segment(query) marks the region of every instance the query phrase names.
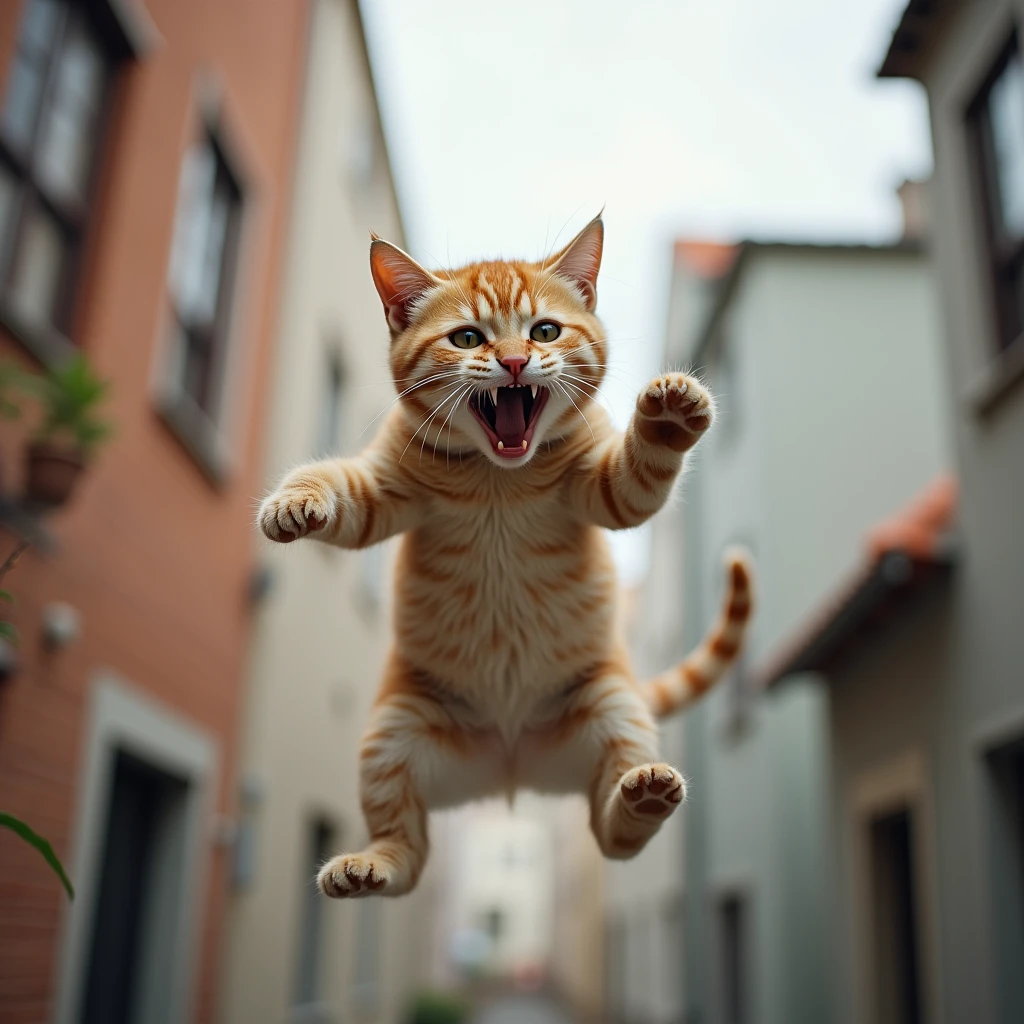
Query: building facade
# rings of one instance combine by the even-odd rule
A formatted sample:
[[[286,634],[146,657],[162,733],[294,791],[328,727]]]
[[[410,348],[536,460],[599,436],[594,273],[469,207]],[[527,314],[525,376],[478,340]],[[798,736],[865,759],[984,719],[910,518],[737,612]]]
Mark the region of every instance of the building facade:
[[[924,3],[913,0],[903,14],[880,73],[885,77],[911,77],[928,89],[935,157],[931,210],[943,323],[946,405],[954,443],[957,486],[929,490],[893,522],[883,523],[871,565],[790,648],[790,656],[820,669],[828,683],[837,865],[840,872],[839,1020],[1011,1022],[1024,1018],[1024,916],[1024,654],[1022,634],[1024,553],[1019,511],[1024,495],[1024,38],[1024,5],[1018,0]],[[861,622],[869,609],[876,622],[868,629]]]
[[[677,245],[668,361],[697,366],[719,398],[719,419],[684,483],[684,500],[655,524],[656,565],[642,601],[637,645],[661,652],[666,660],[694,646],[719,606],[722,551],[736,542],[752,550],[755,567],[756,614],[739,668],[667,730],[691,788],[681,818],[677,868],[636,863],[651,907],[663,908],[683,969],[665,970],[643,1009],[643,989],[634,997],[628,1020],[815,1022],[832,1018],[827,716],[825,693],[809,678],[795,679],[765,700],[756,681],[778,647],[861,554],[863,532],[949,466],[930,268],[917,243],[886,246],[746,243],[732,249],[692,242]],[[667,609],[681,609],[685,628],[672,630]]]
[[[6,1021],[211,1021],[219,978],[230,830],[222,826],[234,811],[237,734],[250,618],[249,597],[253,566],[252,499],[261,485],[262,397],[268,374],[292,159],[294,122],[306,36],[306,4],[265,0],[147,0],[140,2],[25,0],[0,4],[0,346],[5,356],[37,370],[80,350],[113,388],[108,410],[117,432],[90,468],[68,508],[42,523],[52,550],[30,549],[4,582],[18,597],[12,616],[22,634],[17,664],[0,684],[0,804],[51,840],[77,887],[71,904],[38,854],[6,831],[0,834],[0,1015]],[[13,547],[23,434],[13,427],[4,435],[4,543]],[[82,635],[67,646],[54,645],[44,629],[57,601],[78,611]]]
[[[336,853],[361,848],[365,836],[358,791],[358,745],[375,697],[390,634],[390,547],[348,552],[314,543],[277,547],[261,540],[259,556],[266,588],[258,612],[251,656],[239,778],[240,823],[232,895],[222,1018],[225,1024],[259,1021],[397,1021],[430,968],[432,875],[429,869],[416,892],[401,900],[329,901],[320,895],[314,881],[319,866]],[[269,388],[263,487],[270,490],[290,467],[315,457],[355,454],[371,440],[380,412],[395,398],[388,365],[388,332],[368,266],[369,231],[405,244],[356,0],[314,0],[311,6],[308,50],[276,351]]]

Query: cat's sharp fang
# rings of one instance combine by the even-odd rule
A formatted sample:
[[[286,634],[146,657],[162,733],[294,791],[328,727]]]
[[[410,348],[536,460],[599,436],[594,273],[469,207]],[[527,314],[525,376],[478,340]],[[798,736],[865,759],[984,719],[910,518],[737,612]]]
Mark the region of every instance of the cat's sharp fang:
[[[521,444],[521,448],[525,451],[527,449],[528,443],[528,439],[524,438]]]
[[[497,447],[499,451],[504,449],[504,445],[503,443],[500,439],[497,444]]]
[[[497,394],[498,390],[496,386],[491,388],[487,389],[493,403],[496,408],[498,403]]]
[[[536,399],[539,388],[539,386],[535,384],[530,385],[533,400]]]

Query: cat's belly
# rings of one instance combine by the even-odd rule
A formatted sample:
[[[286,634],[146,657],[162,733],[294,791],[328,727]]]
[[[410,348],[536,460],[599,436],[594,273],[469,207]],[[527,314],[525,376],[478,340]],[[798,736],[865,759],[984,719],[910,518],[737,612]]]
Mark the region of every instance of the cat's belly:
[[[396,582],[396,643],[402,656],[466,700],[500,727],[524,722],[534,707],[606,657],[614,642],[615,574],[603,535],[596,529],[576,527],[572,530],[552,531],[550,521],[542,534],[539,522],[514,530],[495,528],[474,533],[412,534],[404,540]]]

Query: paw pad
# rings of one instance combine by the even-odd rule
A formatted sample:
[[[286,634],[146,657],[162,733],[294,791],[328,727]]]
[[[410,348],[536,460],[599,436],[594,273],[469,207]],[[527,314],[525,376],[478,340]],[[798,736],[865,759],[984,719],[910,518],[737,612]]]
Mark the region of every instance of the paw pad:
[[[676,770],[665,764],[643,766],[633,769],[624,776],[620,785],[621,794],[633,812],[639,815],[662,818],[668,816],[685,798],[685,784],[681,776]]]

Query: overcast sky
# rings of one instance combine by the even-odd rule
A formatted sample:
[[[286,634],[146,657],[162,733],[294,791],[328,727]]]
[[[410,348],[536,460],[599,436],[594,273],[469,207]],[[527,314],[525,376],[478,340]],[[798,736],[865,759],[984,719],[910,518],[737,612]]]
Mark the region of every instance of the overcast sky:
[[[925,97],[915,83],[879,81],[874,76],[906,0],[362,0],[377,87],[411,254],[429,264],[455,263],[498,254],[539,258],[605,207],[606,242],[598,309],[609,331],[616,379],[606,390],[617,418],[623,417],[640,382],[659,367],[672,238],[682,236],[730,240],[745,237],[816,240],[886,240],[900,231],[895,188],[904,178],[929,174],[931,161]]]

